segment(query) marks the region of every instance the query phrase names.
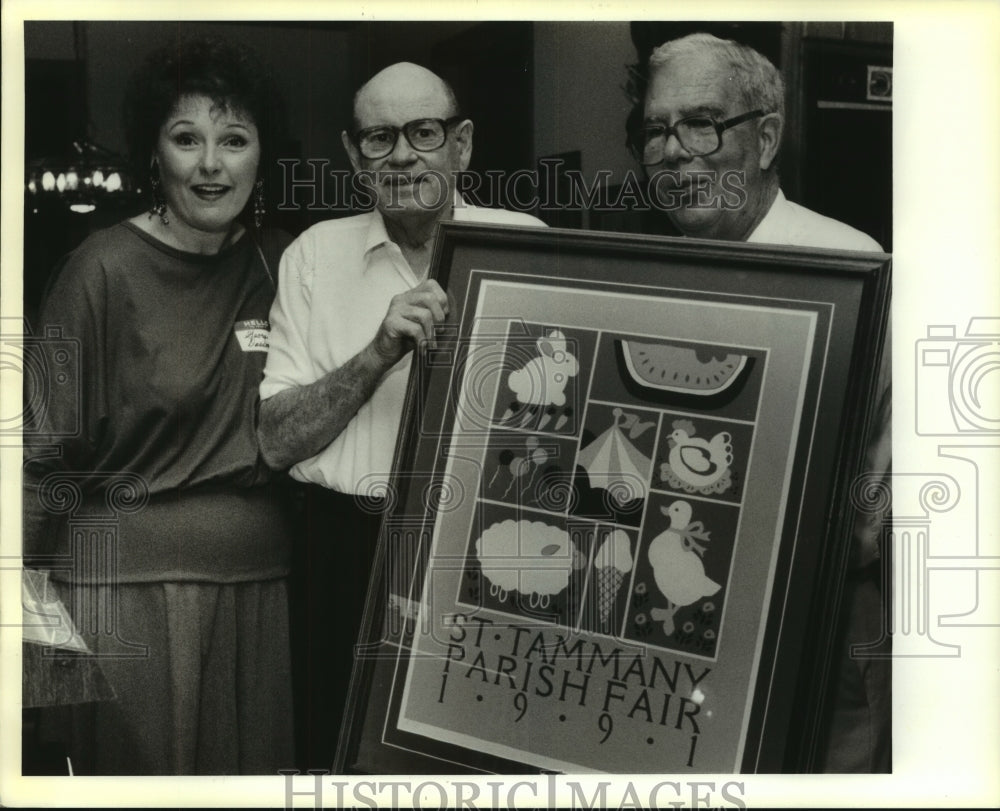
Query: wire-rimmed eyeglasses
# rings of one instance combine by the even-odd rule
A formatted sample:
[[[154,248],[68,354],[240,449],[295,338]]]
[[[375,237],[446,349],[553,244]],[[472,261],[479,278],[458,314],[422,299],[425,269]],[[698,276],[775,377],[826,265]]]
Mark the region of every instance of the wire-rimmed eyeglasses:
[[[446,141],[448,128],[465,119],[460,116],[454,116],[445,120],[436,118],[426,118],[414,120],[406,123],[401,127],[386,125],[365,128],[353,134],[352,139],[364,158],[377,159],[387,156],[395,149],[400,133],[404,135],[407,141],[414,150],[421,152],[429,152],[440,148]]]
[[[682,149],[693,157],[703,157],[717,152],[722,146],[722,132],[746,122],[765,115],[765,111],[757,109],[720,122],[707,115],[690,116],[676,122],[672,127],[661,122],[647,121],[634,133],[630,144],[633,154],[646,166],[656,165],[663,161],[667,142],[671,134],[676,137]]]

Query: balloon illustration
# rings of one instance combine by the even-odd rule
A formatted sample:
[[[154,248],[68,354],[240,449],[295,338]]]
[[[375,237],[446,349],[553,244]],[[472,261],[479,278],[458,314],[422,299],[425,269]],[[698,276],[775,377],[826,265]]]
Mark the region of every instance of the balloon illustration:
[[[497,457],[498,466],[494,471],[487,485],[487,489],[491,488],[497,480],[509,474],[510,479],[501,497],[507,499],[517,483],[519,493],[523,494],[531,488],[539,471],[555,455],[550,449],[541,446],[539,439],[534,436],[530,436],[525,440],[523,453],[507,448],[500,451]]]

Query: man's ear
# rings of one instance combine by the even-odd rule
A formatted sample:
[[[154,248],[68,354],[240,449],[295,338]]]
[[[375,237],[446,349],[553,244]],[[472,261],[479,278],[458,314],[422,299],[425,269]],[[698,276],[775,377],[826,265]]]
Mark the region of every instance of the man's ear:
[[[466,171],[469,165],[472,153],[472,143],[474,127],[472,120],[466,119],[457,126],[455,132],[456,142],[459,148],[459,171]]]
[[[356,173],[361,171],[361,155],[353,143],[347,131],[342,131],[341,136],[343,145],[353,169]]]
[[[758,124],[758,136],[760,152],[759,168],[763,171],[767,171],[775,161],[780,147],[783,128],[783,119],[779,113],[770,113],[762,118]]]

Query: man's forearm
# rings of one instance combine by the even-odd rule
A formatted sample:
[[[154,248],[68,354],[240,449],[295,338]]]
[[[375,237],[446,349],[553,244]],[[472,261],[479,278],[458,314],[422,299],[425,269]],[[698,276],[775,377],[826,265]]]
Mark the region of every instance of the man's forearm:
[[[369,346],[340,367],[312,384],[284,390],[261,402],[258,438],[262,455],[269,466],[277,470],[284,469],[316,454],[337,438],[360,408],[372,395],[383,375],[393,365]]]

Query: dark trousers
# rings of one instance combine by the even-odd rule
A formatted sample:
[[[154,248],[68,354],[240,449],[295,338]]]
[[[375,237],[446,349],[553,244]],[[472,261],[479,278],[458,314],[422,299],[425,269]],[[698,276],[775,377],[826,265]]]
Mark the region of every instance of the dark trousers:
[[[358,638],[381,518],[381,510],[359,508],[354,498],[316,485],[305,485],[294,552],[290,592],[292,662],[297,736],[297,764],[299,769],[332,769],[354,660],[354,647]]]
[[[888,773],[892,771],[891,746],[892,729],[891,700],[891,642],[882,634],[888,622],[881,588],[881,571],[877,563],[849,573],[844,594],[845,625],[834,662],[828,733],[820,749],[819,770],[828,773]],[[880,642],[878,649],[852,654],[852,647],[869,645]]]

